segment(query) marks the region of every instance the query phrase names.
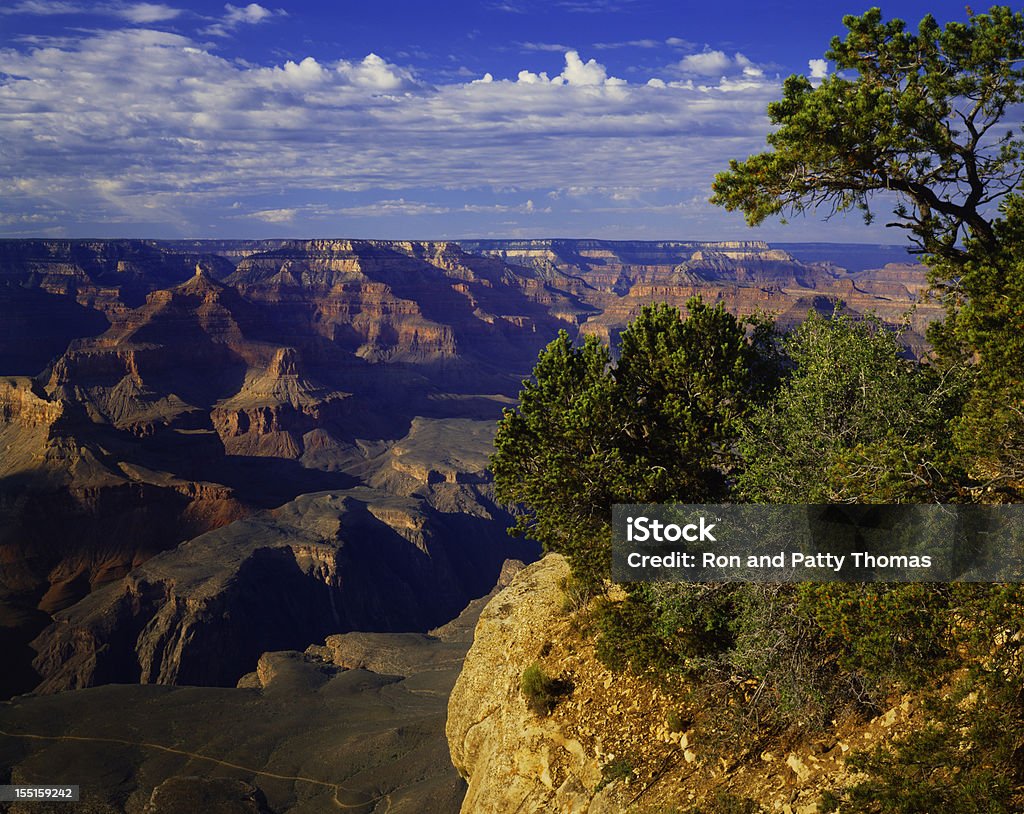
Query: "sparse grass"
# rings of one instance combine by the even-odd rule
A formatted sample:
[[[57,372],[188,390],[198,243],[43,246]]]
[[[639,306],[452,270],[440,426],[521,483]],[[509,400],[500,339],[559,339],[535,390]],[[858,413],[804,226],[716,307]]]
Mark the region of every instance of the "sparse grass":
[[[595,793],[616,780],[623,780],[634,776],[634,768],[631,761],[624,758],[618,758],[602,766],[602,778],[595,789]]]
[[[571,684],[566,680],[549,676],[537,661],[525,668],[521,678],[521,690],[529,709],[537,715],[549,715],[560,699],[572,690]]]
[[[690,722],[687,716],[674,709],[669,711],[666,717],[666,726],[670,732],[682,732],[687,728]]]
[[[562,581],[560,586],[563,594],[562,605],[563,612],[567,614],[575,614],[584,610],[594,595],[594,589],[570,575]]]

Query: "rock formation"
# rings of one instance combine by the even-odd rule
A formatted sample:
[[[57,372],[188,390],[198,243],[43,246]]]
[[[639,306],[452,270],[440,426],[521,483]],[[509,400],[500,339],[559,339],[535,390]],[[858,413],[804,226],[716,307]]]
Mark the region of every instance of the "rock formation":
[[[609,340],[648,302],[658,300],[682,307],[690,297],[700,295],[705,301],[724,302],[729,311],[744,316],[760,311],[777,314],[784,328],[805,318],[810,308],[830,312],[837,299],[856,315],[872,312],[891,324],[902,324],[911,304],[919,304],[910,316],[906,341],[916,352],[924,349],[924,328],[943,313],[937,304],[921,302],[926,282],[923,267],[910,263],[908,254],[892,248],[874,247],[871,253],[859,247],[837,247],[829,254],[827,244],[807,253],[808,263],[796,259],[790,252],[759,241],[702,242],[567,240],[461,241],[462,248],[532,269],[551,285],[578,299],[587,308],[580,320],[582,330]],[[892,262],[885,268],[862,265],[865,260]],[[853,274],[839,262],[846,258],[859,269]]]
[[[0,652],[0,698],[35,689],[38,694],[0,705],[0,728],[52,737],[103,738],[86,742],[0,738],[0,760],[14,783],[101,777],[95,810],[172,811],[199,805],[230,810],[318,812],[337,805],[454,812],[466,790],[448,761],[441,729],[447,697],[468,643],[468,622],[509,557],[531,560],[537,549],[506,537],[510,517],[494,503],[487,463],[496,420],[557,330],[613,339],[645,303],[660,299],[681,306],[695,294],[742,314],[774,311],[785,326],[841,298],[855,315],[873,311],[894,324],[924,292],[922,269],[878,248],[830,255],[826,247],[788,249],[755,242],[467,241],[0,241]],[[517,684],[523,670],[546,650],[551,622],[561,623],[560,560],[546,557],[489,604],[450,710],[449,731],[458,767],[471,779],[466,811],[501,811],[503,805],[598,812],[631,796],[602,775],[611,748],[561,712],[542,720],[527,712]],[[920,304],[905,336],[916,351],[937,306]],[[228,762],[239,780],[195,780],[210,760]],[[680,743],[652,726],[643,737],[681,755]]]
[[[0,388],[0,517],[0,642],[12,631],[22,654],[46,615],[66,611],[75,621],[75,645],[48,631],[38,663],[57,688],[119,677],[100,665],[89,667],[92,651],[121,652],[106,641],[138,641],[150,597],[160,596],[163,620],[183,593],[120,582],[149,558],[255,511],[283,506],[303,494],[367,489],[372,505],[385,506],[388,496],[412,499],[416,507],[382,518],[384,525],[452,523],[501,525],[490,499],[486,463],[493,423],[514,399],[539,350],[562,328],[612,339],[644,303],[660,298],[681,306],[695,293],[745,315],[757,309],[777,312],[783,324],[804,318],[809,308],[828,311],[837,296],[856,314],[872,310],[893,323],[924,291],[921,268],[909,265],[879,266],[880,250],[862,254],[855,272],[814,252],[799,261],[789,252],[757,242],[628,242],[564,240],[432,242],[335,240],[173,242],[25,240],[0,242],[0,308],[14,311],[11,332],[0,336]],[[123,653],[128,677],[177,681],[158,656]],[[919,350],[924,325],[938,310],[925,303],[913,315],[907,338]],[[104,611],[72,605],[101,587],[109,600]],[[75,666],[63,672],[57,663],[74,653]],[[444,577],[451,584],[467,584],[454,572]],[[313,628],[306,639],[335,632]],[[261,643],[245,650],[250,661]]]
[[[587,754],[579,740],[565,734],[554,720],[541,718],[529,710],[519,687],[519,678],[530,664],[536,661],[549,640],[551,619],[563,614],[564,597],[561,585],[570,573],[565,559],[557,555],[549,555],[518,574],[511,584],[489,602],[480,616],[473,642],[450,698],[446,728],[453,763],[469,784],[462,808],[463,814],[501,814],[518,811],[618,812],[609,794],[594,790],[601,784],[601,768],[596,755]]]
[[[422,631],[451,619],[473,599],[490,591],[505,559],[535,557],[534,545],[509,539],[504,530],[511,520],[491,502],[484,468],[494,426],[488,422],[458,421],[454,430],[443,421],[419,419],[408,436],[365,463],[365,480],[390,487],[390,491],[368,487],[305,495],[285,505],[209,532],[145,562],[120,580],[103,586],[70,608],[55,615],[55,622],[35,640],[35,668],[43,679],[36,691],[51,692],[122,680],[172,684],[233,685],[265,651],[299,647],[344,631]],[[394,464],[420,460],[448,433],[461,438],[438,468]]]
[[[474,526],[449,520],[418,501],[353,490],[348,493],[305,496],[269,514],[243,520],[197,538],[134,569],[126,578],[98,589],[70,609],[56,614],[56,622],[33,644],[39,653],[34,666],[44,679],[37,691],[49,692],[125,680],[153,683],[231,686],[253,668],[261,651],[303,647],[310,641],[348,630],[422,630],[452,618],[473,598],[486,592],[495,580],[504,556],[516,550],[511,544],[502,547],[483,522]]]

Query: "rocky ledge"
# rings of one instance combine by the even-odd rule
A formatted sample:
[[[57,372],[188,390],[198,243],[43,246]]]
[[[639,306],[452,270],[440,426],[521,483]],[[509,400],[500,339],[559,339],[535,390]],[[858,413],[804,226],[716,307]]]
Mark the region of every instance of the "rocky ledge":
[[[478,621],[473,643],[450,698],[446,730],[453,763],[469,784],[462,810],[463,814],[494,814],[522,811],[569,811],[592,814],[617,811],[609,795],[612,789],[593,791],[602,781],[597,757],[587,754],[579,740],[567,736],[551,718],[539,718],[529,710],[519,687],[519,678],[546,645],[551,619],[564,614],[562,583],[570,573],[564,557],[549,555],[520,572],[510,585],[489,602]]]

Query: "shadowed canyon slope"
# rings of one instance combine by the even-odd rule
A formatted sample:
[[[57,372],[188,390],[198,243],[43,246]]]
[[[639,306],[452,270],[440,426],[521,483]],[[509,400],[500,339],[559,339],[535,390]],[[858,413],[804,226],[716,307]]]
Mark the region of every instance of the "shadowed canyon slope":
[[[340,808],[357,812],[458,812],[466,789],[449,758],[444,733],[447,700],[473,636],[474,624],[487,601],[522,565],[508,563],[493,594],[472,602],[457,619],[426,634],[351,633],[333,636],[302,651],[265,652],[236,688],[111,685],[49,695],[20,697],[0,707],[0,731],[31,735],[0,737],[0,764],[13,782],[73,782],[81,784],[83,801],[72,808],[93,813],[192,814],[196,812],[321,812]]]
[[[745,315],[760,310],[777,313],[784,325],[840,299],[854,312],[872,311],[895,323],[923,293],[924,274],[897,251],[846,249],[858,271],[846,272],[841,248],[825,263],[822,247],[807,249],[808,263],[761,243],[625,242],[586,240],[399,242],[342,240],[178,242],[25,240],[0,242],[0,291],[14,318],[0,343],[0,438],[5,450],[0,469],[3,630],[22,654],[54,613],[66,614],[36,644],[48,687],[75,686],[101,680],[175,680],[175,669],[139,666],[100,635],[93,644],[128,671],[60,666],[83,663],[83,630],[97,624],[112,636],[136,635],[152,620],[96,608],[102,598],[138,598],[143,583],[172,604],[185,598],[129,573],[159,551],[173,562],[182,542],[309,493],[347,494],[356,487],[373,492],[344,500],[371,507],[391,496],[410,496],[409,516],[476,517],[483,525],[505,523],[489,500],[485,472],[490,425],[514,396],[540,350],[560,328],[612,338],[647,301],[664,300],[680,305],[696,293]],[[483,580],[449,595],[439,590],[434,608],[419,607],[421,629],[487,589]],[[938,314],[936,306],[920,303],[910,319],[909,343],[919,345],[925,324]],[[228,530],[193,546],[194,550],[228,549],[241,532]],[[84,608],[72,607],[102,586],[108,586]],[[509,554],[524,555],[507,543],[489,567]],[[864,268],[865,259],[898,261],[879,268]],[[380,587],[369,584],[345,590],[370,594]],[[436,567],[429,579],[453,580]],[[369,615],[341,627],[369,625]],[[304,634],[310,640],[331,631],[316,629]],[[307,534],[293,527],[281,539]]]
[[[938,307],[921,301],[924,273],[897,250],[794,247],[792,252],[758,243],[634,242],[575,240],[425,242],[334,240],[290,241],[23,241],[0,242],[0,549],[0,645],[7,659],[0,694],[46,693],[0,708],[8,729],[38,715],[78,735],[104,730],[88,709],[122,707],[127,721],[170,720],[190,704],[220,708],[225,726],[272,710],[301,729],[310,716],[284,697],[292,691],[324,701],[323,711],[357,721],[364,692],[381,766],[393,758],[425,778],[442,811],[457,805],[463,792],[447,763],[439,722],[454,673],[422,683],[417,672],[437,648],[422,633],[446,622],[493,587],[506,559],[533,560],[537,548],[505,534],[511,518],[494,500],[487,465],[496,420],[514,400],[538,353],[562,329],[612,340],[645,303],[661,299],[680,306],[695,294],[742,314],[770,311],[786,326],[841,299],[850,311],[899,323],[913,304],[906,340],[915,351]],[[116,810],[144,810],[151,796],[270,797],[272,810],[320,810],[322,787],[270,783],[251,772],[242,786],[180,787],[163,783],[183,770],[126,748],[115,764],[143,773],[104,800]],[[273,726],[253,735],[252,748],[227,749],[197,722],[188,742],[248,766],[278,766],[262,750],[281,734]],[[10,775],[37,780],[45,767],[79,759],[55,747],[17,743],[6,762]],[[374,784],[397,805],[404,779],[369,766],[357,803],[370,805]],[[100,684],[204,685],[192,690]]]

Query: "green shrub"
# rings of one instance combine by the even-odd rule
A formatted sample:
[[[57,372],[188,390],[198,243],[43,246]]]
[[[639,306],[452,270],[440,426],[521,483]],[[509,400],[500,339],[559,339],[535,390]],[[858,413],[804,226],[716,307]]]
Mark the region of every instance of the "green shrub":
[[[634,777],[634,768],[631,762],[625,758],[617,758],[601,767],[601,780],[595,788],[595,793],[614,781],[628,779]]]
[[[657,583],[630,585],[627,599],[619,603],[606,602],[597,609],[596,620],[598,635],[595,654],[607,668],[619,671],[629,668],[638,673],[651,672],[674,673],[694,671],[699,661],[727,649],[731,641],[730,627],[732,598],[736,586],[720,584],[712,585]]]
[[[652,670],[669,670],[672,665],[671,653],[653,632],[653,620],[649,604],[641,599],[631,596],[621,602],[604,601],[596,608],[594,620],[597,632],[594,655],[608,669],[619,672],[631,667],[637,672]]]
[[[1020,687],[1001,680],[998,685],[980,691],[970,682],[964,688],[975,687],[966,697],[962,692],[949,699],[934,699],[928,711],[935,719],[899,740],[891,751],[883,748],[856,754],[847,761],[849,767],[867,776],[841,793],[826,796],[824,810],[849,814],[926,814],[932,812],[956,812],[960,814],[1019,814],[1024,808],[1024,723],[1019,697]]]
[[[547,715],[553,710],[560,698],[571,691],[571,686],[567,681],[547,675],[539,663],[534,662],[525,669],[521,678],[521,691],[527,703],[528,708],[537,715]]]
[[[690,719],[677,710],[674,709],[669,711],[666,717],[666,727],[671,732],[681,732],[687,729],[690,723]]]
[[[826,797],[826,810],[849,814],[921,814],[925,812],[948,811],[963,814],[1010,814],[1024,810],[1024,639],[1024,585],[952,585],[949,617],[956,620],[948,650],[959,654],[965,667],[951,692],[934,691],[926,704],[927,725],[904,736],[890,749],[878,749],[853,755],[847,763],[865,776],[845,790]]]
[[[850,686],[849,677],[839,674],[832,650],[815,623],[798,605],[796,586],[787,584],[749,584],[738,587],[734,597],[733,646],[719,658],[718,670],[728,676],[739,675],[757,680],[758,688],[742,707],[743,721],[738,722],[752,730],[785,729],[794,726],[818,728],[830,720],[836,709],[848,703],[858,688]]]
[[[872,684],[886,690],[890,684],[902,688],[916,688],[951,664],[950,589],[949,585],[918,583],[901,585],[871,584],[826,584],[806,583],[799,586],[799,612],[814,621],[825,639],[824,645],[835,653],[842,668],[861,674]]]

